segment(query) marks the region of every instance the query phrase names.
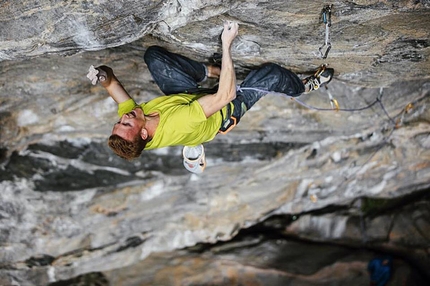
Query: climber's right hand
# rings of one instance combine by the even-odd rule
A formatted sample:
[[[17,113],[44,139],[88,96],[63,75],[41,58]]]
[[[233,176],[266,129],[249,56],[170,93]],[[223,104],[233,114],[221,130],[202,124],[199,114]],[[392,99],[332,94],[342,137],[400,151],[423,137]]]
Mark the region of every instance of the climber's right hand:
[[[104,87],[108,87],[111,83],[114,78],[113,70],[110,67],[106,66],[100,66],[96,68],[94,66],[90,66],[87,76],[91,81],[94,86],[98,83],[99,83]]]

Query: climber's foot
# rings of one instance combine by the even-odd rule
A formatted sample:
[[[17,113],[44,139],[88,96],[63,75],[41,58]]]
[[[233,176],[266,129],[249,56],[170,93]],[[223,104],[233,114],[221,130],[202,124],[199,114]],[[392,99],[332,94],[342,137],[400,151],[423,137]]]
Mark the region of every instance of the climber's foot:
[[[207,76],[210,78],[219,78],[221,70],[219,66],[209,65],[207,66],[208,74]]]
[[[305,93],[307,93],[311,91],[319,89],[322,85],[326,85],[327,84],[332,80],[334,73],[334,69],[330,68],[327,68],[326,65],[321,65],[318,69],[314,74],[314,75],[308,77],[303,80],[303,82],[305,86]]]

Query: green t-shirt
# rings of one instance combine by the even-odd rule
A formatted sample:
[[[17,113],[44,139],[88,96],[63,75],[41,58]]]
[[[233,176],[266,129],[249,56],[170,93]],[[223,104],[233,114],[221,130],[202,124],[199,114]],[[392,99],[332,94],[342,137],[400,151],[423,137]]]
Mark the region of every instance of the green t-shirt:
[[[160,96],[146,103],[140,104],[145,114],[150,114],[155,112],[159,114],[160,119],[154,135],[151,141],[147,143],[145,149],[147,150],[176,145],[193,146],[212,140],[216,135],[221,126],[222,116],[218,111],[207,119],[201,106],[197,100],[201,96],[186,94],[176,94],[178,95]],[[118,105],[118,114],[120,117],[124,114],[131,111],[137,105],[132,98]],[[224,110],[223,114],[226,114]]]

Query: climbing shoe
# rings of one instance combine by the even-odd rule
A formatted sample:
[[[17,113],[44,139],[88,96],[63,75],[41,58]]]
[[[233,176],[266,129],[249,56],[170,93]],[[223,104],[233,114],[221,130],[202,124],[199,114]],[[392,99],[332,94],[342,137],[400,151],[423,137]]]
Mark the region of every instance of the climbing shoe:
[[[314,75],[307,77],[304,81],[305,89],[305,93],[307,93],[311,91],[319,89],[322,85],[328,84],[332,79],[334,74],[334,69],[330,68],[329,67],[328,69],[326,65],[321,65],[318,69],[314,74]]]

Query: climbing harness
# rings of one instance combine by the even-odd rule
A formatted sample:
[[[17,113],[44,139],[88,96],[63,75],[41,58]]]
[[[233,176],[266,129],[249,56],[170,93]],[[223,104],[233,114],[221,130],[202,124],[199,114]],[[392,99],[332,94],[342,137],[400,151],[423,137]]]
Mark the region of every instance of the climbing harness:
[[[325,24],[325,41],[323,45],[319,48],[320,57],[323,59],[326,59],[331,48],[330,35],[331,19],[332,3],[331,5],[327,5],[322,9],[321,18],[321,22]],[[325,52],[323,52],[324,47],[325,48]]]
[[[220,110],[223,120],[221,127],[218,132],[221,134],[226,134],[229,132],[237,125],[238,121],[236,117],[232,115],[232,109],[230,104],[227,104],[226,109],[226,113],[225,117],[222,110]]]

